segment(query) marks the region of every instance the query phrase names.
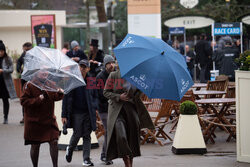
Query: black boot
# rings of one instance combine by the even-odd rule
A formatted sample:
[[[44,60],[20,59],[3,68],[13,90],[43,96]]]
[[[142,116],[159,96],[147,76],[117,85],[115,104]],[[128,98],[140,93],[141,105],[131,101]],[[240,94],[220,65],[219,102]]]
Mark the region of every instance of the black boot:
[[[3,124],[8,124],[8,118],[4,118],[4,120]]]

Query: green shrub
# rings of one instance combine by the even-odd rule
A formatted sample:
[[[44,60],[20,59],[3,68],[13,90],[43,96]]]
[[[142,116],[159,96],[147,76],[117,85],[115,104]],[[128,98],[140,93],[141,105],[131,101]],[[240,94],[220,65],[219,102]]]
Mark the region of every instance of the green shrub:
[[[185,102],[181,103],[180,108],[180,113],[184,115],[193,115],[197,114],[197,109],[198,111],[196,104],[194,102],[187,100],[188,101],[183,101]]]
[[[244,53],[240,54],[240,57],[235,60],[239,65],[240,66],[239,70],[250,71],[250,50],[246,50]]]

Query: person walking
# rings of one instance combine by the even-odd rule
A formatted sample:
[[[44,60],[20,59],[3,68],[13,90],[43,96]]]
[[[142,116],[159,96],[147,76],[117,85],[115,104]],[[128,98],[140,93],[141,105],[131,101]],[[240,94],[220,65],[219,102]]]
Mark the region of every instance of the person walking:
[[[186,57],[186,61],[188,69],[189,72],[192,78],[195,79],[193,78],[194,74],[194,71],[195,57],[193,50],[190,50],[189,44],[188,46],[187,44],[185,48],[186,50],[186,55],[187,53]]]
[[[18,58],[16,67],[16,71],[21,74],[23,70],[24,61],[24,57],[25,57],[27,51],[31,49],[32,49],[32,44],[29,42],[27,42],[23,44],[23,52],[19,58]],[[26,82],[25,80],[21,79],[21,86],[23,87]],[[20,124],[23,124],[24,122],[24,118],[22,118],[22,121],[21,119]],[[22,107],[22,113],[24,117],[24,111]]]
[[[118,158],[123,158],[124,163],[126,167],[132,167],[133,162],[133,158],[141,155],[140,148],[140,128],[145,128],[154,129],[154,126],[147,110],[140,98],[141,92],[130,84],[130,83],[122,79],[121,78],[120,70],[116,70],[118,71],[111,72],[106,82],[105,87],[103,93],[105,98],[109,99],[108,113],[107,130],[107,150],[106,157],[108,161]]]
[[[66,55],[66,54],[69,50],[69,43],[67,42],[65,42],[61,51]]]
[[[100,72],[102,63],[103,63],[104,53],[102,50],[98,49],[98,40],[96,39],[92,39],[90,45],[89,59],[90,65],[90,70],[89,72],[91,77],[96,77],[99,72]]]
[[[109,75],[113,70],[114,72],[115,61],[113,57],[109,55],[106,55],[104,58],[104,65],[105,69],[104,69],[97,75],[96,80],[98,89],[98,102],[99,100],[98,107],[98,111],[104,127],[105,131],[104,137],[104,141],[101,154],[101,161],[105,162],[106,165],[110,165],[113,164],[113,161],[108,161],[106,158],[107,139],[107,127],[108,109],[108,99],[104,97],[103,92],[104,86]]]
[[[79,63],[79,61],[83,59],[87,59],[87,57],[81,49],[80,50],[79,44],[78,42],[74,40],[74,41],[71,42],[71,50],[66,53],[67,56],[73,60]]]
[[[200,70],[200,82],[202,83],[206,83],[208,78],[209,78],[208,74],[205,73],[208,73],[208,69],[207,71],[210,61],[211,63],[212,57],[212,49],[208,41],[206,40],[207,38],[205,34],[202,34],[200,37],[200,41],[195,45],[196,61],[197,62],[199,63],[201,69]]]
[[[69,145],[66,149],[66,155],[65,157],[67,162],[71,162],[72,158],[73,152],[78,142],[81,137],[83,138],[83,166],[94,166],[94,165],[90,158],[91,140],[91,132],[96,130],[96,116],[95,107],[93,107],[92,98],[91,93],[91,89],[88,89],[85,85],[80,87],[76,88],[71,91],[65,96],[63,100],[62,111],[62,123],[67,125],[67,128],[73,128],[73,134],[71,137]],[[87,83],[87,73],[89,69],[89,61],[84,59],[79,62],[80,68],[82,75]]]
[[[229,81],[235,81],[235,70],[239,69],[238,68],[237,63],[236,65],[235,59],[239,57],[239,53],[238,50],[235,49],[232,44],[232,40],[230,39],[225,39],[225,47],[222,49],[217,51],[214,56],[213,59],[217,65],[217,67],[219,70],[219,74],[221,75],[225,75],[229,77]]]
[[[52,161],[54,167],[58,167],[58,144],[59,130],[54,113],[54,102],[63,99],[63,90],[58,88],[58,92],[51,92],[43,90],[35,86],[29,81],[25,84],[23,88],[24,92],[21,98],[21,104],[24,109],[24,133],[25,145],[31,145],[30,156],[32,161],[33,167],[37,167],[38,164],[40,145],[45,142],[48,142],[50,147],[50,154]],[[44,72],[39,72],[32,82],[42,82],[47,79],[48,73]]]
[[[11,75],[11,74],[13,71],[13,63],[11,57],[10,57],[7,55],[5,46],[2,40],[0,40],[0,98],[1,98],[3,102],[3,106],[4,118],[3,124],[8,124],[9,105],[9,100],[7,99],[11,98],[12,99],[17,97],[14,87],[13,81]]]

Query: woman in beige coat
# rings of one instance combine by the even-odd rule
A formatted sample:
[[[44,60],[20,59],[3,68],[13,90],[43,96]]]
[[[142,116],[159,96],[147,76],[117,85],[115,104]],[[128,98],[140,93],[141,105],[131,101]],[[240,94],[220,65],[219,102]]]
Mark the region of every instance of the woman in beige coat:
[[[133,157],[140,156],[140,128],[146,128],[153,129],[154,127],[151,119],[148,112],[140,99],[141,92],[130,84],[121,78],[120,71],[110,73],[109,77],[107,80],[104,91],[104,96],[109,99],[108,116],[107,127],[107,160],[110,160],[118,158],[123,158],[126,167],[131,167],[133,162]]]

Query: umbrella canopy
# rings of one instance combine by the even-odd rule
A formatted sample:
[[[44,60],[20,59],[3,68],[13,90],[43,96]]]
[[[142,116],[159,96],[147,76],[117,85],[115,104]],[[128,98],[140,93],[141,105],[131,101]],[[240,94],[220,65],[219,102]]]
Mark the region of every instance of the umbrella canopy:
[[[37,46],[27,52],[24,58],[24,68],[22,73],[21,78],[27,81],[29,81],[37,87],[43,90],[54,91],[58,91],[59,88],[63,89],[65,94],[66,94],[71,90],[77,87],[86,85],[82,77],[80,70],[79,65],[61,52],[60,50],[41,47],[37,47]]]
[[[143,92],[150,98],[157,98],[175,100],[179,101],[185,93],[193,84],[192,79],[188,71],[186,63],[184,57],[166,43],[160,39],[155,38],[151,37],[146,37],[130,34],[128,34],[118,46],[114,50],[115,55],[118,61],[119,66],[121,74],[121,77],[125,79],[135,86]]]

